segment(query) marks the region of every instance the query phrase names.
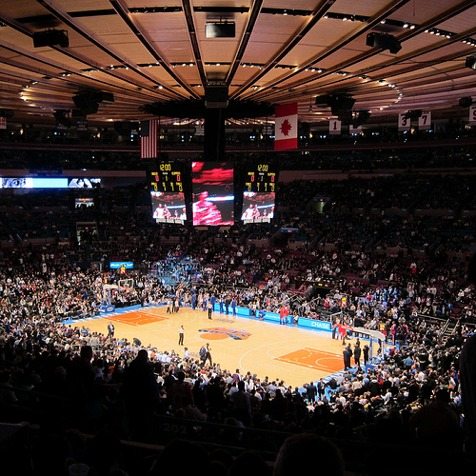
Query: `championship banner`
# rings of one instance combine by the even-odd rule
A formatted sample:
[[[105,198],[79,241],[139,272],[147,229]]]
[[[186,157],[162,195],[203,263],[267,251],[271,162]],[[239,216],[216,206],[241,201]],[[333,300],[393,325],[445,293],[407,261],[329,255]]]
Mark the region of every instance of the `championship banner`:
[[[410,118],[407,117],[405,113],[400,113],[398,117],[398,130],[401,131],[409,130],[411,126],[411,122]]]
[[[476,105],[471,105],[469,108],[469,122],[473,124],[476,123]]]
[[[431,112],[425,112],[421,114],[421,115],[418,119],[418,126],[419,130],[430,129],[431,127]]]
[[[7,129],[7,121],[6,117],[0,117],[0,129]]]
[[[203,137],[205,134],[205,129],[203,124],[199,124],[195,125],[195,131],[194,135],[198,137],[198,136]]]
[[[332,135],[339,135],[341,134],[342,122],[339,120],[335,119],[331,119],[329,122],[329,134]]]

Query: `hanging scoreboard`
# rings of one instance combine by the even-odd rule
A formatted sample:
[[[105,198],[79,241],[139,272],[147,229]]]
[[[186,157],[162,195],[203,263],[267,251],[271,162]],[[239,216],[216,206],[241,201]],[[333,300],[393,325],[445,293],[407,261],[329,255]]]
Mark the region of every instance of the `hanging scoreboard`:
[[[246,173],[244,190],[243,194],[242,211],[241,219],[244,224],[259,223],[269,223],[274,217],[275,202],[277,178],[277,172],[273,165],[266,163],[259,163]]]
[[[181,164],[174,162],[159,162],[149,173],[149,189],[151,198],[152,212],[152,218],[158,223],[184,224],[187,218],[183,179],[183,170]]]

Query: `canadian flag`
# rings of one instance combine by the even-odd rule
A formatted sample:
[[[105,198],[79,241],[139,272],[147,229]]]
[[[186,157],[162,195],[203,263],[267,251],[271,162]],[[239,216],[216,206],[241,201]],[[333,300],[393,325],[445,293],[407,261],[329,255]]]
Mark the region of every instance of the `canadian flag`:
[[[275,135],[274,150],[279,151],[298,149],[298,116],[297,111],[298,103],[289,103],[287,104],[277,105],[275,108]]]

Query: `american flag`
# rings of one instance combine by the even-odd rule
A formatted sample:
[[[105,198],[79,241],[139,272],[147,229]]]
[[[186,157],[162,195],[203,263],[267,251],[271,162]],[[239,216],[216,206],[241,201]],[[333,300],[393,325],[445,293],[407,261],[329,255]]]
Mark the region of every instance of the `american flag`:
[[[0,117],[0,129],[7,129],[7,122],[6,117]]]
[[[140,144],[140,155],[141,159],[156,158],[158,150],[157,145],[158,122],[155,118],[141,123]]]

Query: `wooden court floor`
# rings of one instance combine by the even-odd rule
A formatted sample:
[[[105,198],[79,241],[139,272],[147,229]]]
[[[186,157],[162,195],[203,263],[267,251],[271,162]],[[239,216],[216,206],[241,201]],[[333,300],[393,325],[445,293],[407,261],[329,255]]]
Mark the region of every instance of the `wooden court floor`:
[[[138,338],[144,346],[150,345],[164,351],[174,350],[182,356],[185,349],[178,345],[179,326],[183,324],[185,331],[184,345],[193,353],[197,354],[200,347],[206,342],[210,343],[213,361],[219,363],[222,369],[233,371],[238,368],[243,375],[248,371],[263,379],[266,375],[271,380],[284,380],[286,385],[299,386],[329,375],[343,369],[342,345],[341,341],[332,339],[329,332],[303,329],[289,325],[285,326],[249,318],[227,316],[214,313],[211,321],[207,317],[206,312],[184,308],[173,314],[167,314],[164,307],[153,307],[117,314],[85,321],[73,322],[74,327],[84,325],[93,331],[107,334],[107,324],[112,321],[115,327],[115,337],[124,337],[129,339]]]

